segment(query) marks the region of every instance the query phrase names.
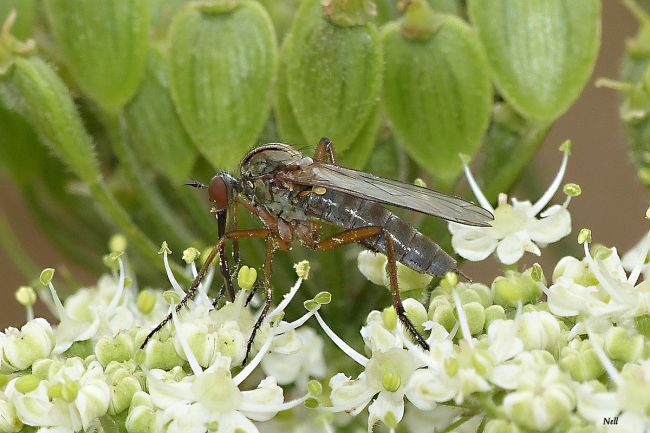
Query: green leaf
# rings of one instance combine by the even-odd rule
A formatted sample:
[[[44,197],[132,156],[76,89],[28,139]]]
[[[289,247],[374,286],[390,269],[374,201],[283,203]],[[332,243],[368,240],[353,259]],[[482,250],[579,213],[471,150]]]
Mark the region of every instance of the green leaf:
[[[476,153],[488,125],[492,101],[492,91],[487,60],[478,39],[468,25],[452,15],[434,15],[433,35],[414,38],[404,26],[411,23],[404,20],[401,27],[396,23],[387,25],[382,32],[382,38],[386,60],[384,76],[384,106],[395,135],[405,147],[413,159],[444,185],[450,185],[462,170],[461,153],[471,156]],[[419,22],[418,31],[428,28]]]
[[[165,59],[160,51],[156,49],[152,49],[149,54],[146,71],[141,85],[131,102],[125,107],[124,116],[131,143],[135,150],[147,164],[173,183],[182,183],[187,181],[197,156],[197,152],[177,113],[170,94],[169,69]]]
[[[64,60],[81,89],[97,102],[103,108],[110,111],[118,109],[126,103],[133,95],[143,74],[148,46],[149,28],[149,0],[133,1],[111,0],[96,1],[92,0],[77,0],[72,3],[68,0],[45,0],[44,4],[51,30]]]
[[[193,4],[177,15],[170,28],[170,50],[169,54],[172,94],[177,110],[188,132],[201,153],[207,158],[214,167],[232,168],[239,162],[243,154],[255,144],[262,130],[269,111],[271,99],[271,83],[275,73],[277,58],[276,39],[270,18],[262,6],[255,2],[247,1],[230,12],[222,13],[209,13],[201,11],[197,4]]]
[[[350,148],[376,107],[379,99],[381,81],[382,57],[378,34],[374,24],[356,25],[343,27],[333,24],[325,16],[319,0],[306,0],[302,4],[282,51],[282,71],[287,99],[298,127],[309,144],[316,144],[321,137],[326,136],[332,140],[340,153]]]
[[[566,1],[562,0],[469,0],[469,12],[472,23],[477,27],[479,35],[485,47],[497,87],[505,99],[518,111],[526,117],[546,121],[553,120],[565,112],[577,98],[589,79],[595,63],[600,43],[600,15],[601,5],[599,0]]]

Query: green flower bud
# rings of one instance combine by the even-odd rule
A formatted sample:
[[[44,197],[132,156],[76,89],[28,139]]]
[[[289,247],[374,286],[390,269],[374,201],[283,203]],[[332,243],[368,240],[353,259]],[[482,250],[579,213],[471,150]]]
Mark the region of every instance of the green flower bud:
[[[32,365],[32,374],[42,380],[48,379],[50,374],[50,369],[55,362],[54,360],[47,358],[43,359],[36,360]]]
[[[521,315],[519,327],[519,335],[524,344],[525,350],[545,350],[552,351],[557,348],[560,343],[561,333],[558,320],[550,313],[542,311],[536,312],[526,312]]]
[[[155,409],[141,405],[139,405],[131,408],[125,421],[125,428],[130,433],[156,433],[156,413]]]
[[[492,87],[487,60],[483,49],[476,35],[468,24],[457,17],[433,13],[425,0],[414,0],[409,2],[404,16],[399,23],[389,23],[382,28],[381,37],[384,48],[385,63],[383,86],[384,106],[395,135],[415,161],[444,184],[449,185],[458,175],[462,169],[462,162],[458,157],[459,152],[473,156],[478,149],[488,125],[492,107]]]
[[[310,265],[309,261],[305,260],[304,260],[294,264],[294,268],[298,277],[303,278],[303,280],[308,280],[309,275]]]
[[[119,109],[133,96],[143,74],[148,46],[149,24],[149,2],[143,1],[134,3],[117,0],[107,0],[97,3],[92,0],[84,0],[76,2],[73,8],[67,0],[45,0],[44,5],[51,30],[57,42],[58,48],[68,68],[83,91],[93,98],[103,108],[110,111]]]
[[[493,281],[491,289],[495,304],[501,305],[505,307],[516,307],[519,301],[525,304],[537,301],[542,293],[540,288],[528,273],[521,274],[513,271],[508,271],[505,276],[499,276]]]
[[[328,136],[335,144],[337,152],[347,155],[347,149],[354,149],[354,153],[367,154],[366,144],[371,148],[373,139],[365,142],[363,146],[356,142],[363,130],[368,126],[375,128],[367,134],[374,138],[379,124],[370,120],[376,118],[375,111],[379,101],[382,70],[382,55],[378,32],[375,25],[361,15],[344,24],[332,8],[340,11],[339,7],[346,2],[339,0],[328,1],[324,8],[319,0],[308,0],[302,2],[282,49],[276,110],[283,134],[288,130],[294,138],[302,138],[303,142],[316,144],[322,136]],[[368,0],[347,2],[350,7],[361,10]],[[350,17],[345,11],[343,15]]]
[[[397,269],[398,285],[400,292],[412,290],[423,289],[432,281],[433,277],[427,274],[421,273],[399,263],[397,263]],[[386,273],[384,283],[385,287],[390,287],[390,283],[388,279],[388,275]]]
[[[242,1],[240,5],[228,12],[208,10],[195,3],[190,5],[176,15],[171,25],[169,37],[170,48],[169,55],[172,96],[181,119],[198,149],[215,167],[232,167],[240,161],[242,155],[255,143],[263,128],[270,108],[271,86],[277,63],[277,45],[271,21],[263,7],[255,1]]]
[[[140,382],[134,377],[129,376],[120,379],[120,380],[112,383],[111,392],[111,399],[109,404],[108,413],[113,416],[125,411],[132,403],[132,399],[135,393],[142,390]]]
[[[418,331],[418,332],[422,333],[424,332],[424,328],[423,324],[428,320],[428,314],[426,309],[421,303],[416,300],[412,298],[408,298],[403,301],[403,306],[406,314]]]
[[[484,433],[522,433],[522,431],[517,425],[506,420],[498,419],[490,419],[485,425]]]
[[[591,0],[582,2],[569,10],[565,10],[563,0],[537,0],[516,4],[503,0],[490,1],[470,0],[468,6],[471,21],[477,29],[489,60],[493,77],[500,92],[508,102],[526,117],[546,121],[553,120],[567,110],[579,95],[591,75],[598,54],[600,38],[600,0]],[[540,83],[544,85],[531,87],[530,83]]]
[[[62,386],[60,390],[60,395],[63,400],[69,403],[74,401],[77,397],[79,392],[79,383],[71,380],[65,382]]]
[[[471,302],[477,302],[486,307],[492,305],[492,294],[490,288],[480,283],[460,283],[456,287],[460,298],[463,304]]]
[[[0,431],[10,433],[19,432],[23,426],[23,424],[18,417],[16,413],[15,407],[12,403],[4,399],[0,401]]]
[[[535,431],[545,431],[549,429],[569,415],[575,405],[575,396],[571,390],[567,385],[560,383],[553,383],[542,387],[534,392],[516,392],[506,395],[503,401],[503,409],[506,415],[522,427]]]
[[[153,309],[156,303],[157,299],[155,294],[152,290],[146,289],[139,293],[137,298],[136,303],[138,309],[141,313],[146,315],[150,313]]]
[[[176,110],[171,96],[169,72],[169,67],[163,52],[153,47],[149,52],[146,68],[142,82],[134,97],[126,106],[124,110],[125,125],[129,135],[135,151],[139,156],[159,173],[173,183],[178,184],[186,182],[190,175],[198,153]]]
[[[476,302],[471,302],[463,305],[463,309],[465,313],[469,327],[470,332],[473,336],[481,333],[485,325],[486,316],[485,313],[485,308],[480,304]]]
[[[438,297],[431,301],[429,309],[429,316],[431,320],[443,326],[448,331],[452,330],[457,321],[455,314],[455,308],[446,298]],[[444,299],[444,301],[435,301],[438,299]]]
[[[25,394],[30,392],[36,389],[40,383],[40,379],[33,375],[27,374],[16,379],[15,385],[15,389],[19,392]]]
[[[21,286],[15,293],[15,297],[18,302],[19,303],[24,306],[32,306],[36,302],[37,296],[33,288],[26,286]]]
[[[94,351],[97,360],[105,367],[110,361],[125,361],[131,359],[135,348],[133,337],[125,333],[120,333],[115,337],[103,337],[96,343]]]
[[[560,355],[559,364],[561,368],[569,373],[574,380],[582,382],[596,379],[603,374],[605,370],[591,342],[587,340],[583,341],[573,340],[568,346],[563,348]]]
[[[246,265],[242,265],[239,270],[237,277],[237,281],[240,288],[244,290],[251,290],[253,287],[257,278],[257,270],[254,268],[250,268]]]
[[[164,341],[153,339],[147,345],[144,350],[145,359],[142,364],[149,369],[157,368],[165,370],[169,370],[174,367],[182,365],[184,361],[177,353],[174,347],[173,341],[171,339]]]
[[[491,323],[496,320],[505,320],[506,316],[504,308],[500,305],[492,305],[484,309],[485,317],[485,328],[486,332]]]
[[[322,305],[326,305],[330,303],[332,298],[332,296],[330,292],[324,291],[320,291],[314,298],[314,300],[318,303]]]
[[[643,353],[644,347],[644,337],[641,335],[629,335],[627,331],[621,327],[612,327],[605,334],[603,349],[610,359],[623,361],[627,363],[629,362],[633,362],[639,359]]]

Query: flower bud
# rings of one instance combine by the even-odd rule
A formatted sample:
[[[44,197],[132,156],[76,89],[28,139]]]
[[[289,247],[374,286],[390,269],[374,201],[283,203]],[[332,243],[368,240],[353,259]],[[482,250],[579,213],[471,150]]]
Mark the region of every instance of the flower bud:
[[[111,396],[108,411],[110,415],[114,416],[123,412],[131,405],[134,394],[142,390],[140,382],[134,376],[118,377],[120,375],[115,375],[110,378],[109,384],[111,385]]]
[[[290,31],[285,40],[281,54],[278,93],[282,92],[278,99],[283,101],[275,106],[283,131],[289,129],[298,132],[292,135],[301,135],[306,142],[315,144],[324,136],[328,136],[335,144],[337,152],[346,155],[348,150],[364,153],[368,151],[356,142],[363,130],[375,116],[381,90],[382,54],[378,32],[375,25],[363,11],[363,4],[370,4],[366,0],[347,3],[354,11],[349,10],[342,11],[339,7],[346,3],[338,0],[329,1],[323,6],[319,0],[307,0],[301,4]],[[368,132],[373,138],[379,124],[373,122],[374,131]],[[283,127],[290,118],[291,128]]]
[[[497,277],[493,282],[491,287],[494,303],[506,307],[516,307],[519,302],[525,304],[537,301],[541,294],[541,290],[537,284],[532,278],[529,273],[521,273],[510,271],[505,274],[507,275]]]
[[[557,9],[559,3],[552,1],[527,2],[525,7],[515,7],[507,1],[500,0],[494,1],[470,0],[468,4],[469,15],[485,48],[490,63],[492,75],[500,92],[508,102],[526,117],[550,122],[566,111],[580,94],[591,74],[598,53],[600,37],[600,1],[582,2],[568,13]],[[531,86],[530,83],[544,83],[544,86]],[[564,47],[572,47],[569,51]]]
[[[643,314],[645,315],[635,316],[635,324],[637,332],[645,337],[650,337],[650,314]]]
[[[168,370],[176,366],[183,365],[184,361],[175,350],[173,341],[170,339],[163,341],[156,339],[152,339],[147,345],[144,350],[144,354],[145,356],[143,364],[146,368],[151,369],[157,368],[165,370]]]
[[[522,433],[522,431],[517,425],[506,420],[498,419],[490,419],[485,425],[484,433]]]
[[[521,426],[536,431],[546,431],[567,416],[573,409],[575,405],[575,396],[569,387],[560,383],[556,383],[544,386],[534,392],[530,391],[518,391],[506,395],[503,401],[503,410],[507,416]]]
[[[396,328],[398,318],[397,314],[393,306],[389,306],[382,310],[381,315],[382,322],[384,327],[389,330],[392,330]]]
[[[263,128],[270,108],[271,86],[277,63],[277,44],[272,24],[267,12],[257,1],[243,1],[226,12],[203,7],[199,2],[191,4],[176,15],[171,25],[169,33],[169,58],[172,96],[181,119],[198,149],[214,167],[233,168],[257,140]]]
[[[612,327],[607,331],[605,335],[603,348],[608,357],[613,360],[618,360],[626,362],[633,362],[641,358],[644,348],[644,337],[641,335],[629,335],[627,331],[621,327]]]
[[[20,331],[14,328],[9,328],[6,330],[2,348],[3,352],[2,361],[0,365],[7,368],[12,371],[24,370],[28,368],[37,360],[43,358],[48,357],[52,351],[55,343],[54,334],[50,325],[44,318],[37,318],[32,320],[23,326]]]
[[[523,342],[526,350],[547,350],[553,352],[558,346],[560,342],[561,333],[559,324],[556,318],[551,314],[547,312],[540,311],[538,312],[526,312],[521,315],[519,327],[519,335]]]
[[[423,324],[428,320],[428,316],[427,312],[425,308],[421,303],[416,300],[412,298],[408,298],[403,300],[403,305],[407,316],[419,332],[424,332],[424,328]]]
[[[574,380],[582,382],[596,379],[603,374],[605,370],[596,352],[593,347],[592,342],[587,340],[582,341],[576,339],[570,342],[568,346],[562,349],[558,363],[563,370],[568,372]]]
[[[475,335],[479,334],[482,332],[485,325],[486,316],[485,313],[485,309],[480,303],[476,302],[471,302],[462,305],[462,307],[465,313],[470,332],[470,334]]]
[[[239,329],[235,322],[228,322],[218,330],[216,344],[216,352],[220,353],[225,356],[230,357],[232,366],[240,365],[243,361],[246,351],[247,338]]]
[[[135,405],[137,406],[132,406],[125,421],[125,427],[128,433],[152,433],[157,431],[156,428],[157,423],[156,420],[157,417],[156,410],[151,407],[148,407],[144,405]]]
[[[131,359],[135,348],[133,337],[128,334],[122,332],[115,337],[102,337],[96,344],[94,350],[95,355],[98,361],[104,366],[108,365],[109,362],[114,361],[120,362]]]
[[[367,250],[362,250],[357,257],[357,266],[359,270],[364,276],[367,279],[371,282],[377,285],[384,285],[385,267],[386,267],[387,259],[385,255]]]
[[[184,338],[190,350],[196,358],[199,364],[203,367],[208,367],[214,358],[216,350],[216,336],[212,333],[208,333],[205,327],[197,324],[186,322],[180,325],[181,329],[176,331],[174,341],[174,346],[177,352],[182,358],[187,360],[188,356],[185,351],[181,343],[181,338]]]
[[[414,0],[409,2],[404,15],[400,22],[389,23],[383,27],[381,34],[385,59],[383,91],[385,109],[394,133],[412,157],[434,176],[445,184],[449,184],[458,176],[463,166],[457,154],[462,153],[473,156],[478,149],[488,125],[492,107],[492,87],[488,64],[484,51],[475,33],[467,23],[457,17],[434,13],[425,0]]]
[[[493,321],[498,320],[502,320],[506,318],[505,310],[502,306],[498,305],[491,305],[484,310],[485,316],[485,329],[487,330],[489,326]]]
[[[125,3],[118,0],[107,0],[97,3],[90,1],[76,3],[72,8],[67,0],[46,0],[44,4],[50,28],[57,42],[57,47],[68,68],[83,91],[89,95],[106,110],[116,110],[125,104],[133,95],[141,79],[145,64],[149,32],[149,2]]]
[[[456,323],[455,308],[450,302],[448,298],[441,296],[433,298],[429,308],[429,318],[435,322],[443,326],[447,331],[451,331]]]

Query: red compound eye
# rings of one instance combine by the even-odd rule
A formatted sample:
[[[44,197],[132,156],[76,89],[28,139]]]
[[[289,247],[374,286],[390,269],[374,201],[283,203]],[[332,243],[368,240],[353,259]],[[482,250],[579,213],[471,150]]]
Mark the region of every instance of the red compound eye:
[[[228,193],[226,185],[222,177],[218,175],[214,176],[210,182],[208,189],[210,200],[215,203],[215,204],[218,209],[222,209],[228,206]]]

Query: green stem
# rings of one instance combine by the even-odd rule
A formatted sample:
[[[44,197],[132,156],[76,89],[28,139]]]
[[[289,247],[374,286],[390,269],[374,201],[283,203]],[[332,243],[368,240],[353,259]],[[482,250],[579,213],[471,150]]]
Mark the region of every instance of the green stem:
[[[121,113],[104,113],[104,122],[116,155],[131,185],[135,190],[140,201],[140,208],[144,214],[148,225],[152,228],[152,232],[161,237],[160,241],[165,240],[179,248],[189,245],[194,236],[186,229],[184,225],[174,218],[172,211],[165,202],[153,183],[147,181],[144,170],[127,143],[123,133]]]
[[[15,235],[4,212],[0,208],[0,247],[17,270],[22,274],[26,281],[31,281],[39,275],[39,269],[30,256],[22,246],[20,242]]]
[[[469,414],[471,415],[467,415],[463,416],[454,422],[449,425],[444,429],[439,432],[440,433],[448,433],[455,429],[466,422],[473,418],[474,414]]]

